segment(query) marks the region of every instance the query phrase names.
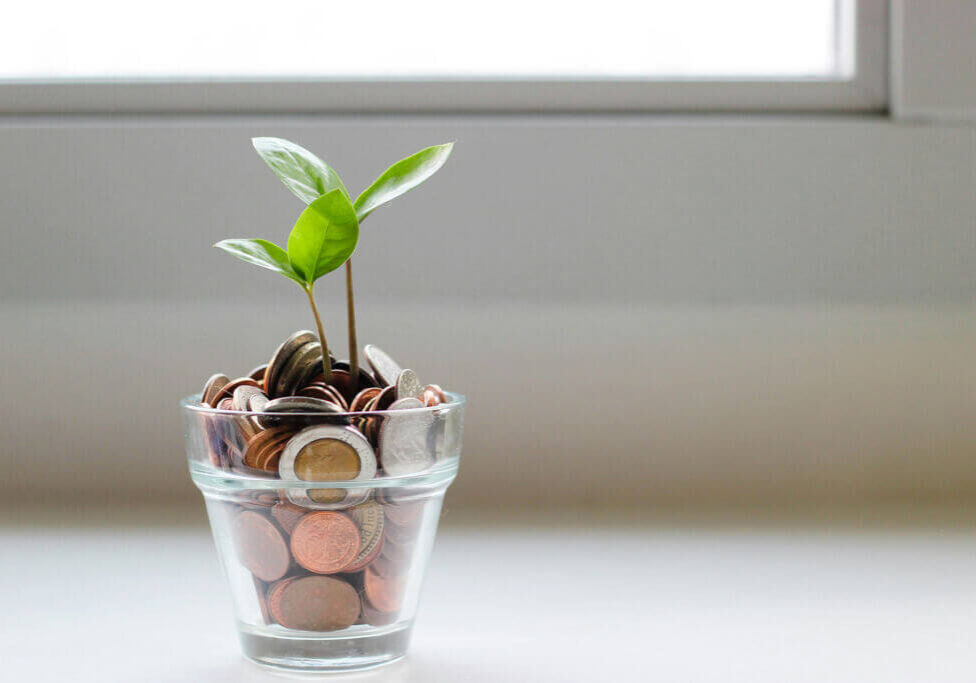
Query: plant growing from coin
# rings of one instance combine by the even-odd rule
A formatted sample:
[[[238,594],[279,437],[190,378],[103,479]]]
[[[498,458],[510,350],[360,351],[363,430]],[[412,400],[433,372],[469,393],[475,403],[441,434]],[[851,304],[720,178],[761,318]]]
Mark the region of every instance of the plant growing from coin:
[[[358,225],[377,208],[416,187],[435,173],[446,162],[453,148],[453,142],[426,148],[395,163],[387,169],[353,201],[337,172],[313,153],[290,141],[271,137],[252,138],[254,149],[288,189],[308,206],[302,217],[314,206],[319,205],[318,215],[324,215],[329,220],[316,222],[323,232],[333,231],[334,235],[322,238],[322,243],[331,242],[330,254],[324,274],[345,263],[347,321],[351,380],[355,389],[359,379],[359,367],[351,258],[358,236]],[[292,276],[281,268],[277,259],[270,266],[266,260],[255,260],[252,244],[261,240],[226,240],[216,245],[249,262]],[[315,315],[323,350],[323,365],[328,382],[330,373],[327,367],[328,350],[311,291],[311,282],[296,279],[307,292]],[[287,258],[292,258],[292,238],[289,236]],[[329,203],[320,205],[321,200],[328,196],[335,197]],[[333,267],[334,260],[344,253],[343,260]],[[248,243],[246,252],[241,250],[242,243]],[[349,243],[348,238],[354,231],[356,235]],[[349,220],[351,207],[353,221]]]

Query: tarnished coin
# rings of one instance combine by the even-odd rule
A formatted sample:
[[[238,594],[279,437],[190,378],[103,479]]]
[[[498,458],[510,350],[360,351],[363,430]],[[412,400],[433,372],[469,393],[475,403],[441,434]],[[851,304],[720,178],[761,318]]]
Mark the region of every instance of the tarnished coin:
[[[281,479],[318,482],[339,481],[364,481],[374,478],[377,467],[375,455],[369,443],[359,431],[352,427],[335,425],[319,425],[304,429],[289,440],[279,461],[278,469]],[[369,493],[366,489],[316,489],[293,488],[288,490],[288,497],[297,505],[321,509],[342,509],[362,502]]]
[[[396,382],[396,393],[397,399],[410,398],[422,398],[424,389],[414,371],[409,369],[404,369],[398,376]]]
[[[402,370],[402,367],[393,360],[388,354],[378,347],[368,343],[364,348],[363,354],[373,371],[374,376],[378,384],[384,387],[396,384],[397,378]]]
[[[320,422],[323,414],[343,413],[341,407],[332,402],[317,398],[296,396],[287,396],[268,401],[263,407],[262,412],[265,413],[257,418],[260,424],[265,427],[287,424],[297,426],[314,422]]]
[[[384,470],[388,475],[397,476],[418,472],[432,465],[435,457],[428,446],[428,432],[434,418],[430,411],[414,410],[424,408],[423,402],[416,398],[402,398],[391,404],[379,430],[380,459]]]
[[[236,516],[232,524],[232,537],[239,562],[255,576],[264,581],[274,581],[284,576],[290,565],[290,558],[287,546],[279,530],[265,517],[257,512],[245,510]]]
[[[345,629],[354,624],[359,616],[361,608],[360,599],[356,590],[347,582],[337,578],[324,576],[306,576],[289,581],[279,588],[275,588],[269,596],[269,611],[277,623],[288,629],[310,631],[331,631]]]
[[[345,572],[356,572],[370,564],[378,555],[381,549],[384,531],[384,516],[382,507],[374,501],[368,501],[349,509],[346,513],[358,527],[360,534],[360,550],[353,562],[342,570]]]
[[[306,330],[301,330],[294,333],[285,340],[276,350],[268,363],[264,377],[264,389],[269,396],[274,397],[274,387],[278,375],[289,359],[296,351],[307,343],[317,341],[317,336],[313,332]]]
[[[295,527],[291,535],[290,545],[292,554],[296,562],[309,571],[319,574],[337,573],[347,566],[357,557],[360,547],[360,533],[356,526],[348,517],[341,513],[324,511],[310,513],[303,517]]]
[[[215,400],[223,387],[227,385],[230,381],[228,377],[220,372],[211,376],[207,381],[204,386],[201,397],[201,402],[211,407],[215,407]]]
[[[256,381],[263,386],[263,380],[268,366],[267,362],[254,368],[246,374],[247,376]]]
[[[294,395],[296,391],[314,377],[322,372],[321,357],[321,346],[316,340],[305,344],[295,351],[275,377],[274,382],[274,393],[268,396],[277,397]]]
[[[404,582],[400,577],[384,577],[374,572],[371,568],[367,568],[364,575],[365,594],[370,604],[379,611],[388,613],[398,611],[402,605]]]

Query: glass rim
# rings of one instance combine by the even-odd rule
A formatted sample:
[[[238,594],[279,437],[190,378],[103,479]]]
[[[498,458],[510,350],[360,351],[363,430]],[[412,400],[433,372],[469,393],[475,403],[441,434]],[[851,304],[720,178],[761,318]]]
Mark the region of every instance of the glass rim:
[[[282,412],[246,411],[214,408],[202,403],[202,393],[193,394],[180,400],[180,406],[185,411],[202,415],[236,417],[306,417],[337,418],[350,417],[380,417],[389,416],[391,412],[401,415],[422,414],[462,408],[466,403],[465,395],[445,390],[444,393],[450,400],[433,406],[425,406],[418,408],[376,411],[342,412],[308,411],[280,413]]]

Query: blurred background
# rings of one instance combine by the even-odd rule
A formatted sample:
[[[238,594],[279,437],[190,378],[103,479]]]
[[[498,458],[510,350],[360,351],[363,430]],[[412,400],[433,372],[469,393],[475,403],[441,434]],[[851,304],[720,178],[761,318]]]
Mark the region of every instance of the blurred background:
[[[461,475],[448,494],[447,511],[461,518],[531,509],[558,518],[566,511],[656,510],[670,515],[777,519],[839,515],[862,521],[887,509],[904,524],[922,523],[934,508],[966,527],[976,494],[976,267],[976,6],[967,2],[904,0],[603,1],[600,8],[505,0],[486,6],[435,0],[340,5],[291,1],[259,13],[230,2],[172,2],[152,9],[112,0],[18,3],[7,9],[0,55],[0,273],[2,496],[14,521],[28,518],[26,503],[66,506],[82,516],[86,507],[172,505],[202,524],[203,506],[186,473],[178,402],[217,370],[236,376],[265,361],[284,336],[313,324],[295,287],[210,248],[223,237],[262,237],[283,242],[301,207],[252,152],[251,136],[288,137],[325,158],[357,193],[391,162],[431,144],[458,141],[448,165],[425,185],[377,213],[363,229],[356,261],[359,338],[382,347],[423,379],[468,395]],[[339,356],[345,357],[342,277],[337,273],[320,281],[316,291]]]
[[[265,134],[290,138],[323,156],[357,192],[391,162],[429,144],[458,141],[448,167],[429,183],[377,215],[363,230],[357,261],[360,339],[378,344],[428,380],[470,395],[463,474],[450,494],[454,503],[625,503],[970,498],[976,491],[976,424],[973,420],[976,270],[976,133],[970,123],[976,92],[969,6],[862,1],[615,3],[602,14],[521,2],[518,23],[505,3],[486,13],[433,0],[378,8],[384,19],[362,35],[354,7],[330,7],[328,39],[308,35],[307,20],[325,11],[315,3],[288,3],[272,25],[222,2],[173,6],[132,22],[125,3],[64,4],[56,30],[42,21],[50,3],[16,5],[10,35],[0,46],[0,213],[7,238],[0,257],[0,314],[5,362],[0,410],[4,455],[3,498],[197,500],[184,468],[177,402],[218,370],[237,376],[262,361],[291,330],[312,326],[301,296],[279,276],[252,270],[209,247],[222,237],[258,235],[282,242],[301,207],[254,154],[248,138]],[[318,286],[339,355],[345,357],[342,277],[335,274]]]

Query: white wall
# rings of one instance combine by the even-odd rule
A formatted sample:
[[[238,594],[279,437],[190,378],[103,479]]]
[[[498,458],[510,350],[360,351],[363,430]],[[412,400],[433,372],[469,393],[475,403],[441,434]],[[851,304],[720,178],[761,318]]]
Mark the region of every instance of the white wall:
[[[0,121],[0,212],[5,240],[0,257],[0,316],[5,362],[0,397],[4,496],[193,496],[184,468],[176,402],[213,371],[241,372],[263,360],[287,332],[310,324],[296,289],[208,247],[223,236],[262,236],[282,240],[300,207],[254,156],[247,139],[259,133],[289,137],[325,155],[357,189],[387,162],[427,144],[457,138],[456,156],[430,184],[376,213],[365,225],[356,263],[362,340],[377,342],[427,378],[470,395],[462,475],[454,490],[455,499],[548,501],[580,496],[589,500],[968,496],[976,492],[976,424],[972,419],[976,335],[971,308],[976,292],[976,130],[969,126],[897,124],[882,118],[432,117],[351,117],[165,118],[10,118]],[[341,282],[337,277],[320,282],[334,341],[342,340]]]

